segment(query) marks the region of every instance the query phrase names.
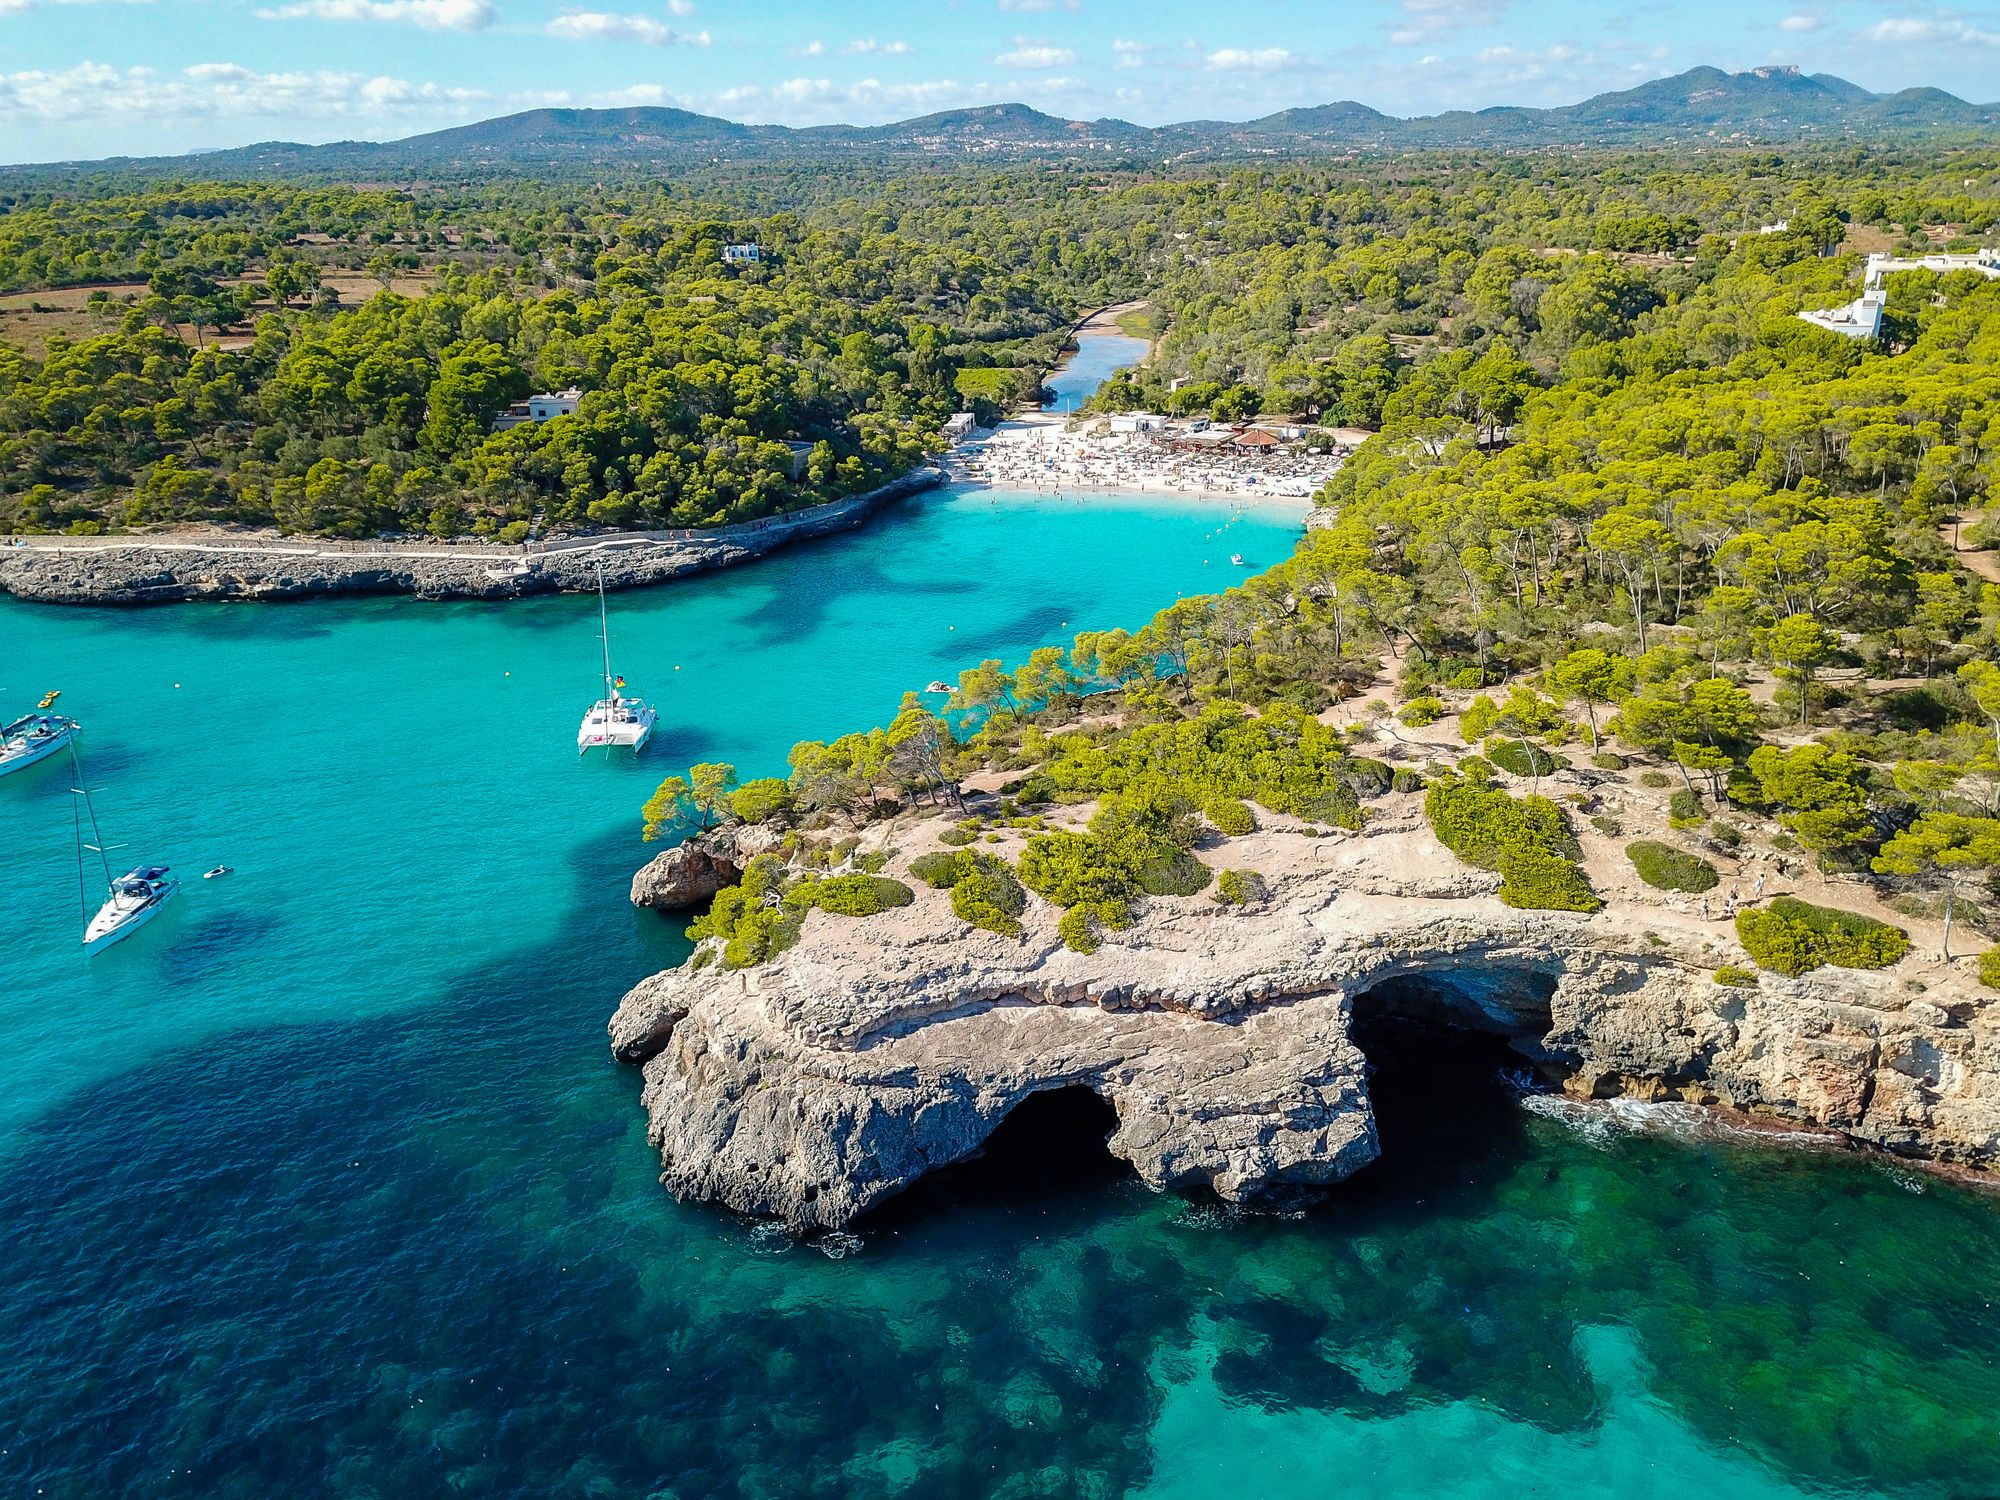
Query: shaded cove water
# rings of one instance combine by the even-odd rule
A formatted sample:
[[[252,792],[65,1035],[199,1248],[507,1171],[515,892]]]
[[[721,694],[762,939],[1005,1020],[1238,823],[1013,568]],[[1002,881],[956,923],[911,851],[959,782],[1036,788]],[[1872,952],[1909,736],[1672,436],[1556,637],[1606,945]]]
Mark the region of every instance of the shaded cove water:
[[[866,529],[744,569],[614,600],[619,668],[663,707],[663,743],[641,764],[572,757],[574,722],[594,690],[594,600],[554,598],[500,608],[387,601],[97,612],[0,607],[0,667],[8,700],[56,686],[89,727],[90,775],[111,835],[187,869],[232,863],[134,940],[89,963],[77,952],[66,775],[48,766],[0,782],[9,859],[0,891],[0,1493],[57,1496],[542,1496],[1435,1495],[1984,1496],[2000,1492],[2000,1202],[1851,1157],[1608,1129],[1612,1115],[1530,1109],[1495,1084],[1491,1044],[1441,1031],[1369,1033],[1388,1156],[1309,1216],[1261,1219],[1149,1193],[1108,1163],[1091,1100],[1059,1095],[1010,1121],[987,1158],[923,1186],[848,1234],[814,1244],[664,1197],[644,1135],[636,1074],[609,1061],[602,1024],[627,984],[687,951],[674,926],[625,906],[640,799],[662,772],[703,756],[774,770],[791,739],[877,721],[907,686],[1092,625],[1135,624],[1176,594],[1211,587],[1229,551],[1268,563],[1289,548],[1296,516],[1171,502],[1055,502],[982,492],[931,496]]]
[[[1112,374],[1137,364],[1147,354],[1148,340],[1120,335],[1086,335],[1079,338],[1077,352],[1045,380],[1043,387],[1052,394],[1044,404],[1050,410],[1067,411],[1081,405]]]

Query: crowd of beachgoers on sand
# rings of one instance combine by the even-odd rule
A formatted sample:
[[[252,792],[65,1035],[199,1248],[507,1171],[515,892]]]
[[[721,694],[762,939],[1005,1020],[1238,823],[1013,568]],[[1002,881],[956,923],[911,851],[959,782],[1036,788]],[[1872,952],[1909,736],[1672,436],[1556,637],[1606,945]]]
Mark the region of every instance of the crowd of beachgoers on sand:
[[[1009,489],[1057,493],[1115,491],[1309,498],[1337,471],[1349,450],[1341,444],[1319,451],[1267,428],[1195,430],[1185,424],[1115,432],[1112,419],[1083,420],[1047,415],[1012,419],[989,431],[975,429],[944,460],[952,480]]]

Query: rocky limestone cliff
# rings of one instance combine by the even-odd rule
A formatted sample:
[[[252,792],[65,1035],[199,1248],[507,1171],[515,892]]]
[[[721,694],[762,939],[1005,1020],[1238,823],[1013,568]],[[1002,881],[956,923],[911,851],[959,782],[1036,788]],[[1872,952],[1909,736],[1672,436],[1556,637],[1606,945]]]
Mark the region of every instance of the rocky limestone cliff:
[[[658,855],[635,874],[629,895],[634,905],[672,913],[706,905],[723,888],[737,883],[751,858],[778,847],[779,835],[755,825],[737,824],[699,834]]]
[[[875,491],[804,511],[690,536],[617,539],[594,545],[529,553],[490,544],[423,543],[340,546],[309,538],[153,537],[102,543],[56,537],[0,549],[0,591],[30,601],[72,604],[143,604],[209,600],[280,600],[355,593],[408,593],[422,598],[491,600],[596,589],[600,567],[606,588],[619,589],[645,586],[754,559],[785,545],[857,526],[883,505],[944,482],[941,470],[924,466]]]
[[[1924,985],[1904,973],[1821,970],[1794,981],[1767,974],[1755,990],[1722,987],[1709,976],[1725,955],[1686,932],[1664,938],[1626,917],[1514,911],[1490,895],[1490,878],[1459,866],[1420,837],[1351,840],[1322,865],[1278,879],[1261,909],[1226,911],[1201,898],[1151,902],[1137,924],[1087,957],[1059,945],[1052,911],[1035,903],[1022,942],[970,930],[951,914],[945,894],[921,889],[916,905],[866,921],[812,913],[796,947],[753,971],[682,968],[652,976],[627,995],[609,1025],[616,1056],[644,1066],[644,1105],[670,1190],[805,1227],[841,1225],[933,1170],[975,1154],[1001,1119],[1030,1093],[1081,1084],[1111,1102],[1119,1122],[1109,1146],[1155,1188],[1204,1187],[1231,1201],[1253,1201],[1350,1176],[1379,1155],[1363,1054],[1350,1038],[1358,1004],[1427,1008],[1455,1022],[1499,1032],[1575,1093],[1681,1098],[1830,1128],[1889,1151],[1984,1165],[2000,1154],[2000,1008],[1963,987]]]

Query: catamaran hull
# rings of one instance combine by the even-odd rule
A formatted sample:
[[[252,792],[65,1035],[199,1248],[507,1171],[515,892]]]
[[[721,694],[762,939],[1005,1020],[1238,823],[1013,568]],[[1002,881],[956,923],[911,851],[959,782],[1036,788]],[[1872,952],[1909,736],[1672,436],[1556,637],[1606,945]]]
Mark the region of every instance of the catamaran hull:
[[[87,931],[82,944],[86,955],[93,955],[131,935],[158,915],[178,891],[179,886],[177,882],[159,898],[116,925],[94,936]]]
[[[66,734],[45,741],[15,753],[0,758],[0,777],[23,769],[56,753],[68,744],[70,737]]]
[[[578,744],[579,756],[592,749],[628,747],[637,752],[643,750],[654,730],[649,724],[632,736],[602,737],[579,737]]]

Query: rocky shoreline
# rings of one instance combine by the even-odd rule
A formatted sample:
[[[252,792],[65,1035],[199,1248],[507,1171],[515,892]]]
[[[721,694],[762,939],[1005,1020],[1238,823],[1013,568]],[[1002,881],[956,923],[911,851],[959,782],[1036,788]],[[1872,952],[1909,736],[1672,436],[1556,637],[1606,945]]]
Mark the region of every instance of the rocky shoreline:
[[[267,540],[145,538],[96,544],[69,538],[49,538],[0,549],[0,591],[33,602],[84,605],[131,605],[209,600],[291,600],[339,594],[407,594],[426,599],[498,600],[595,589],[601,566],[606,588],[632,589],[755,559],[784,546],[858,526],[885,505],[945,483],[943,470],[926,465],[876,490],[805,511],[698,534],[619,536],[532,550],[487,544],[381,544],[342,550],[307,538]]]
[[[1062,946],[1052,909],[1036,905],[1020,942],[969,929],[952,916],[946,894],[919,888],[915,904],[868,921],[811,913],[796,946],[754,970],[684,967],[652,976],[626,995],[609,1026],[615,1056],[643,1067],[650,1136],[672,1192],[806,1228],[839,1227],[930,1172],[973,1155],[1013,1107],[1041,1090],[1082,1086],[1111,1103],[1119,1122],[1108,1146],[1155,1189],[1206,1189],[1231,1202],[1266,1202],[1353,1175],[1380,1155],[1356,1017],[1378,1014],[1493,1031],[1571,1096],[1675,1100],[1828,1131],[1899,1156],[1985,1168],[2000,1158],[2000,1004],[1948,971],[1822,969],[1793,980],[1765,973],[1753,989],[1722,985],[1711,974],[1725,955],[1699,933],[1614,907],[1594,916],[1510,909],[1493,894],[1493,878],[1457,864],[1420,828],[1320,841],[1286,869],[1285,829],[1232,841],[1231,855],[1283,873],[1258,908],[1238,912],[1200,898],[1151,902],[1135,924],[1087,956]]]

